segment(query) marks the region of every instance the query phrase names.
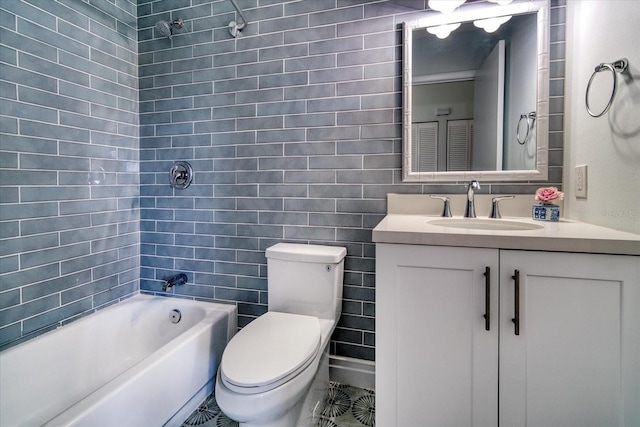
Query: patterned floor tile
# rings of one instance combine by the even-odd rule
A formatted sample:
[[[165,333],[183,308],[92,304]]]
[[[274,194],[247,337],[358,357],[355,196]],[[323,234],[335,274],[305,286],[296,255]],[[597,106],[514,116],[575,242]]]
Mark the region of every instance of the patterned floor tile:
[[[305,422],[301,422],[304,427],[375,427],[375,391],[338,383],[332,382],[325,399],[320,418],[316,420],[314,425],[305,426]],[[181,427],[237,427],[238,423],[228,418],[220,409],[215,401],[215,397],[212,393],[199,408],[195,411],[182,423]]]
[[[329,425],[334,425],[338,427],[375,427],[375,392],[372,390],[359,388],[343,384],[332,382],[323,408],[321,421],[329,421]]]
[[[222,412],[218,406],[213,393],[181,424],[181,427],[191,427],[195,426],[202,427],[238,427],[238,423],[230,419]]]

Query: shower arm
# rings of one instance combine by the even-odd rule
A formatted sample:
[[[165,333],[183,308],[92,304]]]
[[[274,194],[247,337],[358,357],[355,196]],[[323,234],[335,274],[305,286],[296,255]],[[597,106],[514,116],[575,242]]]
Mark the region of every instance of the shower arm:
[[[236,28],[238,31],[243,29],[248,23],[248,22],[244,14],[237,4],[235,0],[229,0],[232,4],[242,19],[243,22],[240,24],[236,24]]]

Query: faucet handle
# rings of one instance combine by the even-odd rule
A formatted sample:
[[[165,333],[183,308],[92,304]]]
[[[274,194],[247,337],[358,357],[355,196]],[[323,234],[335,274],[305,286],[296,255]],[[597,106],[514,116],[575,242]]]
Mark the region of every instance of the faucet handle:
[[[450,208],[450,198],[445,196],[438,196],[430,195],[430,198],[437,199],[439,199],[443,201],[443,210],[441,214],[442,217],[450,217],[452,216]]]
[[[507,195],[509,196],[501,196],[492,198],[492,206],[489,218],[497,219],[501,218],[501,215],[499,209],[499,201],[507,199],[512,199],[516,197],[512,195]]]

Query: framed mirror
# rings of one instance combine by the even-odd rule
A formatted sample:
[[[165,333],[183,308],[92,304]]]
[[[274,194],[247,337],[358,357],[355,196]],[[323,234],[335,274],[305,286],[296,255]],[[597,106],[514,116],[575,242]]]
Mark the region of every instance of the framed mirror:
[[[403,182],[464,181],[470,179],[497,181],[514,181],[547,180],[549,112],[549,5],[546,1],[516,1],[507,5],[479,2],[463,5],[454,13],[426,12],[423,19],[403,23]],[[492,18],[508,19],[491,32],[478,26]],[[442,31],[451,33],[443,38]]]

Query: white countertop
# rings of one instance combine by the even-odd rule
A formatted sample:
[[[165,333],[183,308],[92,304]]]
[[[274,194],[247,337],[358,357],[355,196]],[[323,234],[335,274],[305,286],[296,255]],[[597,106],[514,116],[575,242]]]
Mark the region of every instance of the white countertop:
[[[389,214],[374,228],[372,238],[375,243],[386,243],[487,248],[591,253],[640,255],[640,235],[569,220],[562,220],[558,222],[535,221],[528,218],[518,217],[502,217],[503,220],[542,225],[542,229],[510,231],[469,229],[448,227],[430,224],[429,221],[439,219],[440,216],[412,214]],[[465,220],[462,218],[453,216],[454,219]]]

